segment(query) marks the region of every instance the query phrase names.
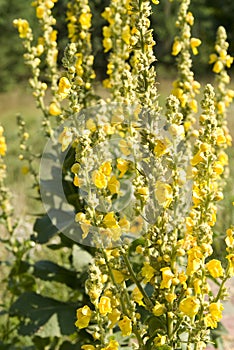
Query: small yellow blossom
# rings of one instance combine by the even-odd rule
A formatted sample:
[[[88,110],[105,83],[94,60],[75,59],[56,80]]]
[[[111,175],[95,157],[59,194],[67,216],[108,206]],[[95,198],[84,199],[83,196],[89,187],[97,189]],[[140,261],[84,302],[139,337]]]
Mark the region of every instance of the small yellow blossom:
[[[198,312],[199,310],[200,304],[199,300],[195,297],[194,296],[190,296],[188,297],[187,297],[180,302],[179,309],[183,313],[191,318],[195,316]]]
[[[158,157],[160,157],[165,154],[168,151],[167,147],[168,149],[169,141],[165,139],[163,140],[157,140],[155,141],[154,154]]]
[[[164,314],[166,310],[165,305],[163,304],[158,303],[160,302],[156,302],[156,304],[153,308],[152,311],[154,315],[159,317],[160,316]]]
[[[215,259],[210,260],[206,265],[205,265],[207,269],[212,277],[217,278],[223,276],[223,269],[220,261]]]
[[[155,187],[155,196],[159,204],[165,208],[168,207],[171,203],[173,199],[173,192],[172,188],[169,184],[159,181],[157,181]]]
[[[114,212],[111,212],[107,213],[103,219],[102,224],[107,228],[117,228],[118,226],[117,222],[114,215]]]
[[[13,22],[14,26],[17,27],[19,34],[20,38],[26,38],[30,30],[29,24],[27,20],[21,19],[15,19]]]
[[[226,256],[227,260],[228,258],[229,266],[229,274],[232,276],[234,276],[234,255],[233,253]]]
[[[5,156],[7,149],[6,140],[5,142],[5,137],[3,135],[4,130],[2,126],[0,126],[0,154],[1,156]]]
[[[77,321],[75,323],[76,327],[78,327],[80,329],[86,328],[89,324],[91,318],[92,312],[89,307],[90,306],[85,305],[84,307],[77,309]]]
[[[113,308],[115,309],[112,309],[111,313],[108,314],[108,318],[111,323],[110,322],[109,328],[113,328],[120,318],[121,314],[121,313],[117,308]]]
[[[93,182],[97,188],[101,189],[106,188],[107,184],[107,180],[106,176],[100,171],[96,170],[92,172],[92,178]]]
[[[37,18],[42,19],[44,16],[45,12],[45,8],[42,6],[38,6],[36,9],[36,14]]]
[[[123,336],[130,336],[132,332],[132,323],[130,319],[126,316],[124,316],[123,319],[118,322],[118,324]]]
[[[124,217],[120,219],[118,223],[119,227],[120,226],[123,231],[128,232],[130,229],[130,222]]]
[[[112,272],[114,279],[116,283],[121,284],[125,279],[125,275],[121,272],[117,270],[112,270]]]
[[[104,52],[109,52],[107,51],[111,50],[112,46],[112,40],[109,38],[104,38],[103,41]]]
[[[174,44],[173,42],[172,50],[172,54],[173,56],[177,56],[180,52],[182,48],[182,47],[181,43],[177,40],[175,40]]]
[[[191,26],[193,26],[194,22],[194,18],[192,13],[189,11],[186,15],[186,22]]]
[[[98,307],[100,314],[104,315],[104,316],[112,311],[111,300],[110,298],[106,296],[102,296],[100,299],[99,304],[98,302]]]
[[[105,176],[109,176],[111,173],[112,169],[111,162],[109,161],[104,162],[99,168],[99,171],[103,173]]]
[[[87,219],[85,214],[81,212],[78,212],[75,217],[75,221],[79,223],[81,228],[83,232],[82,238],[85,239],[87,236],[89,232],[90,226],[91,225],[90,220]]]
[[[110,340],[109,344],[104,348],[101,348],[101,350],[118,350],[119,348],[119,343],[115,340]]]
[[[89,345],[82,345],[81,348],[83,350],[95,350],[95,347],[93,345],[87,344]]]
[[[49,106],[49,111],[50,115],[55,116],[57,116],[61,114],[61,109],[60,107],[56,102],[52,102]]]
[[[128,171],[129,167],[129,162],[127,160],[120,158],[118,158],[117,161],[117,167],[120,172],[119,178],[122,178],[127,171]]]
[[[161,289],[168,288],[170,288],[172,283],[172,279],[174,278],[174,275],[171,270],[170,267],[163,267],[165,268],[161,268],[160,271],[162,271],[162,280],[160,286]]]
[[[203,254],[200,248],[196,246],[192,248],[188,251],[187,274],[189,276],[190,276],[196,272],[200,267],[202,262]]]
[[[161,348],[162,347],[163,349],[163,345],[165,345],[167,340],[165,335],[157,334],[157,337],[154,338],[154,343],[157,348]]]
[[[129,25],[127,25],[123,27],[122,30],[122,38],[124,42],[128,45],[130,44],[131,33]]]
[[[133,289],[133,290],[131,295],[133,300],[140,305],[144,306],[143,300],[143,296],[141,292],[137,286]]]
[[[221,304],[223,303],[217,302],[215,303],[211,303],[209,307],[209,311],[213,319],[218,322],[222,319],[222,312],[224,309],[223,305]]]
[[[192,49],[194,55],[197,55],[198,53],[197,47],[201,45],[201,40],[197,38],[191,38],[190,41],[190,45]]]
[[[71,85],[69,81],[66,77],[61,77],[59,81],[58,92],[58,93],[61,97],[63,99],[67,97],[70,91],[71,87]]]
[[[107,187],[113,196],[113,194],[118,194],[120,189],[120,183],[117,179],[115,175],[113,175],[108,182]]]
[[[88,30],[91,26],[91,22],[92,14],[88,12],[84,12],[86,13],[82,13],[79,18],[79,21],[83,30]]]
[[[150,282],[150,281],[153,277],[155,273],[155,269],[151,266],[150,266],[149,262],[144,262],[144,265],[141,271],[141,273],[144,278],[144,283],[146,283]]]

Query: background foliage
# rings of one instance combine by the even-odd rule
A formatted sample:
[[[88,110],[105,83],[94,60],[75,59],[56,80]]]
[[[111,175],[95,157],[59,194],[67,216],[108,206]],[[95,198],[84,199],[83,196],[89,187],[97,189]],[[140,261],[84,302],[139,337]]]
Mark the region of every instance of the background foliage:
[[[15,0],[0,0],[0,11],[1,15],[0,22],[0,91],[5,91],[13,86],[14,84],[26,79],[28,74],[27,68],[19,57],[22,57],[23,50],[16,31],[12,25],[13,18],[27,18],[35,32],[36,24],[34,10],[30,5],[32,1],[28,0],[21,1]],[[195,18],[200,18],[195,23],[193,35],[201,38],[203,43],[200,49],[199,60],[194,59],[194,70],[199,74],[204,74],[207,70],[208,57],[212,50],[212,46],[215,40],[215,34],[219,25],[225,25],[228,36],[228,40],[231,44],[230,50],[230,54],[233,55],[234,49],[234,24],[233,20],[234,4],[233,0],[200,0],[192,1],[191,10],[194,14]],[[172,42],[175,32],[175,18],[178,5],[178,1],[172,1],[162,0],[152,16],[152,23],[156,33],[156,39],[157,43],[155,51],[159,64],[167,68],[173,67],[174,61],[170,54]],[[96,35],[92,37],[94,49],[95,59],[95,67],[99,77],[105,75],[105,58],[103,52],[101,43],[102,39],[102,32],[101,28],[104,20],[100,15],[103,10],[108,4],[109,0],[90,0],[90,4],[93,15],[93,31]],[[57,27],[59,34],[60,51],[61,55],[65,46],[67,33],[66,24],[62,15],[55,18],[58,18]],[[61,0],[56,3],[55,10],[55,17],[58,13],[65,15],[67,0]]]

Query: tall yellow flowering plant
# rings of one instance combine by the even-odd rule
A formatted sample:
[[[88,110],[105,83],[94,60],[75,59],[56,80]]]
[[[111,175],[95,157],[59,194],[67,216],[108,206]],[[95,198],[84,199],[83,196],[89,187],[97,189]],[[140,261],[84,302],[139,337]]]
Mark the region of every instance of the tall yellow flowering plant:
[[[227,52],[228,45],[224,28],[219,28],[215,47],[216,53],[211,55],[210,60],[218,81],[217,94],[209,83],[204,89],[198,130],[194,127],[198,110],[197,96],[200,86],[193,75],[191,53],[196,56],[201,41],[190,34],[195,19],[189,9],[190,0],[181,0],[177,23],[178,32],[172,48],[172,55],[177,57],[178,77],[164,109],[159,106],[156,79],[153,33],[150,20],[152,5],[150,0],[112,0],[102,15],[107,22],[103,29],[103,50],[108,53],[107,78],[103,83],[110,93],[107,99],[98,99],[95,95],[92,83],[95,77],[90,34],[92,15],[87,1],[69,0],[67,15],[69,43],[65,51],[63,61],[65,72],[59,73],[56,67],[57,48],[52,11],[55,1],[42,0],[34,2],[38,19],[43,25],[43,34],[36,46],[32,46],[32,32],[27,21],[20,19],[14,21],[26,48],[25,61],[32,68],[33,77],[30,82],[36,100],[44,115],[43,125],[55,144],[59,143],[59,151],[64,155],[61,180],[72,186],[72,201],[67,200],[72,206],[72,232],[66,231],[77,242],[95,247],[95,253],[85,285],[90,301],[77,309],[75,325],[80,332],[85,329],[90,336],[89,341],[81,339],[81,350],[153,349],[172,349],[203,350],[210,341],[210,330],[215,329],[222,318],[223,301],[227,294],[225,283],[234,273],[234,228],[227,228],[225,262],[214,258],[212,245],[218,203],[223,197],[224,180],[228,162],[225,150],[231,143],[226,121],[226,110],[233,98],[233,91],[228,88],[229,78],[226,71],[234,60]],[[47,84],[40,80],[40,55],[45,52],[52,96],[48,106],[44,99]],[[57,138],[56,125],[61,125],[72,116],[72,123],[64,125]],[[212,291],[211,280],[217,281],[218,291]],[[51,127],[51,119],[54,115],[58,121]]]

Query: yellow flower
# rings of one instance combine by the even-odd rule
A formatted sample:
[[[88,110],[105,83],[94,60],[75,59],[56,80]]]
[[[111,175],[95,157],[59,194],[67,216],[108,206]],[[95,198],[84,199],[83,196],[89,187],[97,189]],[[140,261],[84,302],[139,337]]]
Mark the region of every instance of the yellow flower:
[[[95,350],[95,347],[93,345],[87,344],[89,345],[82,345],[81,348],[83,350]]]
[[[160,157],[167,152],[167,148],[169,144],[168,140],[164,139],[165,140],[157,140],[155,141],[154,154],[158,157]]]
[[[107,228],[118,228],[118,225],[116,220],[114,216],[114,212],[110,212],[106,214],[102,222],[103,225]]]
[[[5,142],[5,137],[3,135],[4,129],[1,125],[0,128],[0,154],[1,156],[5,156],[7,149],[6,140]]]
[[[163,345],[165,345],[167,340],[166,336],[165,335],[157,334],[157,337],[154,338],[154,343],[157,349],[158,348],[163,348]]]
[[[217,303],[211,303],[209,307],[209,311],[213,319],[218,322],[222,319],[222,312],[224,308],[222,304],[219,302],[215,302]]]
[[[223,63],[219,60],[217,60],[214,65],[213,67],[213,71],[218,74],[219,73],[221,72],[224,67]]]
[[[79,18],[79,21],[83,30],[88,30],[91,26],[91,22],[92,14],[88,12],[84,12],[86,13],[82,13]]]
[[[165,305],[163,304],[158,303],[160,302],[156,302],[156,304],[153,308],[152,311],[155,316],[160,316],[164,314],[166,310]]]
[[[129,25],[127,25],[123,27],[122,30],[122,38],[124,42],[128,45],[130,44],[131,33]]]
[[[115,340],[110,340],[109,344],[104,348],[101,348],[101,350],[117,350],[119,349],[118,342]]]
[[[160,181],[157,181],[155,187],[155,196],[159,204],[165,208],[169,206],[171,203],[173,199],[173,192],[172,187],[168,184],[164,183]]]
[[[59,105],[55,102],[52,102],[49,107],[49,111],[50,115],[55,116],[57,116],[61,114],[61,110]]]
[[[129,167],[129,162],[127,160],[120,158],[118,158],[117,161],[117,167],[120,172],[119,178],[122,178],[127,171],[128,171]]]
[[[111,162],[109,161],[104,162],[99,168],[99,171],[103,173],[105,176],[109,176],[111,173],[112,169]]]
[[[132,332],[132,323],[130,319],[126,316],[124,316],[123,319],[118,322],[118,325],[122,333],[122,336],[130,336]]]
[[[83,232],[82,238],[85,239],[87,236],[89,232],[90,224],[90,220],[86,219],[86,215],[84,213],[80,212],[78,212],[75,217],[75,221],[79,223],[81,228]]]
[[[61,77],[59,81],[58,92],[58,93],[61,97],[63,99],[67,97],[70,91],[71,87],[71,85],[69,81],[66,77]]]
[[[107,185],[107,180],[106,176],[100,171],[96,170],[92,173],[92,178],[93,182],[97,188],[102,189],[106,187]]]
[[[174,44],[173,42],[172,50],[172,54],[173,56],[177,56],[180,52],[182,48],[182,47],[181,43],[177,40],[175,40]]]
[[[78,163],[74,163],[71,168],[71,172],[74,174],[78,174],[80,168],[80,164]]]
[[[217,328],[217,323],[213,318],[211,314],[207,314],[204,318],[204,322],[206,327],[208,328],[209,327],[213,329]]]
[[[62,146],[62,152],[63,152],[68,148],[71,143],[73,139],[73,135],[71,131],[70,131],[68,127],[64,127],[64,128],[63,132],[59,135],[58,141]]]
[[[201,40],[197,38],[191,38],[190,41],[190,45],[192,49],[194,55],[197,55],[198,53],[197,47],[201,45]]]
[[[120,271],[116,270],[112,270],[112,273],[114,277],[114,281],[115,279],[116,283],[121,284],[125,279],[124,273],[123,275]]]
[[[36,9],[36,14],[37,18],[42,19],[44,15],[45,11],[44,7],[42,6],[38,6]]]
[[[106,38],[106,36],[103,40],[103,46],[105,50],[103,51],[105,52],[109,52],[107,51],[111,50],[112,46],[112,40],[110,38]]]
[[[77,321],[75,323],[76,327],[80,328],[78,329],[86,328],[89,324],[91,318],[92,312],[89,307],[90,306],[85,305],[84,307],[77,309]]]
[[[160,271],[162,271],[162,280],[160,285],[160,289],[169,288],[170,288],[172,283],[172,279],[174,278],[174,275],[171,270],[170,267],[163,267],[165,268],[161,268]]]
[[[228,155],[223,151],[221,151],[218,155],[218,160],[223,166],[228,165]]]
[[[200,268],[203,256],[203,254],[200,248],[196,246],[192,248],[188,251],[188,258],[187,267],[187,271],[186,271],[188,276],[190,276]]]
[[[73,184],[77,187],[80,187],[81,186],[81,182],[77,174],[76,173],[73,180]]]
[[[210,260],[206,265],[205,265],[207,269],[212,277],[217,278],[223,276],[223,269],[220,261],[215,259]]]
[[[120,182],[117,180],[115,175],[113,176],[112,176],[108,182],[107,187],[113,196],[113,194],[118,194],[120,189]]]
[[[141,292],[137,286],[133,289],[133,290],[131,295],[133,300],[140,305],[144,306],[143,300],[143,296]]]
[[[194,166],[195,166],[201,162],[204,162],[206,158],[205,157],[203,151],[202,153],[200,149],[194,156],[190,162],[191,165]]]
[[[114,309],[112,309],[111,313],[108,314],[108,319],[110,320],[111,324],[110,323],[109,328],[113,328],[120,318],[121,312],[116,308]]]
[[[234,255],[233,253],[226,256],[227,260],[228,258],[229,266],[229,272],[231,276],[234,276]]]
[[[192,13],[189,11],[186,15],[186,22],[189,23],[190,26],[193,26],[194,22],[194,18]]]
[[[194,296],[190,296],[188,297],[187,297],[180,302],[179,309],[183,313],[191,318],[195,316],[198,312],[199,310],[200,304],[199,300],[195,297]]]
[[[29,33],[30,28],[29,25],[28,21],[23,19],[15,19],[13,22],[14,26],[17,27],[19,34],[20,38],[26,38],[28,33]]]
[[[141,268],[141,273],[144,278],[144,281],[142,282],[146,283],[150,281],[153,277],[155,273],[155,269],[151,266],[150,266],[149,262],[144,262],[144,265],[142,269]]]
[[[107,313],[111,313],[112,309],[111,304],[111,300],[110,298],[106,296],[102,296],[100,299],[99,304],[98,302],[98,307],[100,314],[104,315],[104,317]]]

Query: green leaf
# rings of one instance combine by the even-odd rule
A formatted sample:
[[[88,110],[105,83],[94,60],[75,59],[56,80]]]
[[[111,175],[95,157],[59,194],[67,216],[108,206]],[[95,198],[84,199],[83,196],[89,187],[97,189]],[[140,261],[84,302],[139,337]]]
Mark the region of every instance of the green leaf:
[[[43,280],[50,281],[54,281],[66,284],[68,286],[74,289],[80,289],[80,282],[78,278],[77,273],[74,271],[69,270],[59,265],[48,260],[43,260],[36,262],[34,265],[34,276]]]
[[[21,320],[21,322],[18,330],[20,334],[25,335],[31,335],[37,333],[42,326],[44,329],[44,334],[46,334],[48,330],[45,328],[48,326],[50,330],[54,327],[57,336],[59,326],[59,331],[60,335],[69,335],[75,332],[76,329],[74,325],[75,319],[76,310],[77,306],[59,301],[51,298],[45,297],[39,294],[32,292],[26,292],[21,295],[13,304],[10,309],[10,315],[19,317]],[[50,333],[51,337],[54,335]]]
[[[47,214],[42,217],[37,219],[35,222],[34,227],[34,231],[38,234],[34,236],[31,236],[32,240],[38,243],[43,244],[48,242],[54,235],[58,233],[58,229],[51,221],[50,217]]]

